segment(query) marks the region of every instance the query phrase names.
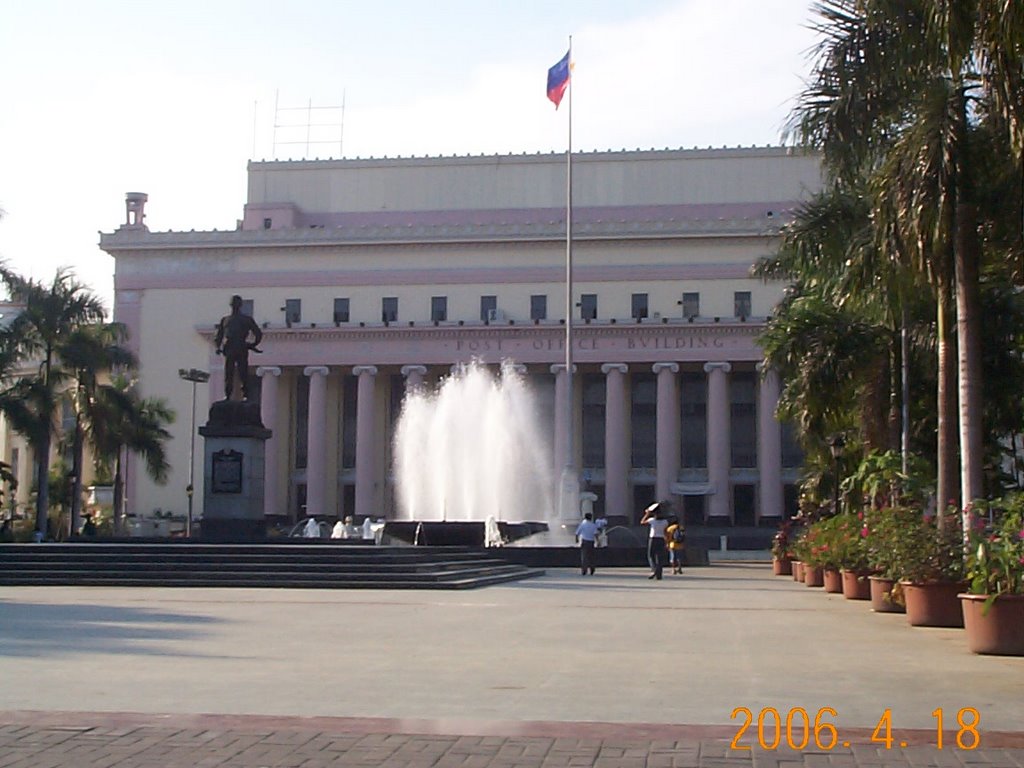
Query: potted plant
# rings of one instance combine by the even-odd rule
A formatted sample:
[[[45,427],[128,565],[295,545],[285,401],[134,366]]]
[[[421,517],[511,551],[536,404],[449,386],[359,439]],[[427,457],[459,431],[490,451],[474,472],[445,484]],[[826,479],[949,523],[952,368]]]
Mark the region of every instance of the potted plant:
[[[837,561],[841,572],[841,591],[846,599],[866,600],[870,598],[870,591],[867,536],[868,528],[865,522],[865,512],[847,513],[840,516],[836,526]]]
[[[968,593],[960,595],[969,648],[973,653],[1023,656],[1024,652],[1024,510],[1024,494],[1015,494],[993,505],[991,518],[978,514],[979,526],[971,532],[967,565]]]
[[[946,627],[964,627],[963,615],[958,595],[965,589],[963,540],[959,514],[948,515],[940,526],[934,516],[912,510],[904,524],[895,529],[887,544],[893,552],[893,573],[898,574],[909,623],[913,626]]]
[[[799,558],[802,564],[803,582],[807,587],[822,587],[824,583],[824,566],[829,554],[829,546],[826,530],[824,526],[825,521],[819,520],[807,525],[800,538],[798,548]]]
[[[792,544],[791,540],[792,524],[787,519],[780,527],[773,538],[771,549],[774,575],[792,575],[792,566],[793,554],[791,548]]]
[[[898,586],[900,575],[898,571],[895,549],[889,544],[899,531],[915,523],[919,513],[908,507],[886,507],[879,509],[870,509],[866,515],[863,528],[866,556],[867,568],[870,573],[869,586],[872,610],[879,613],[905,613],[906,609],[902,598],[902,593]]]

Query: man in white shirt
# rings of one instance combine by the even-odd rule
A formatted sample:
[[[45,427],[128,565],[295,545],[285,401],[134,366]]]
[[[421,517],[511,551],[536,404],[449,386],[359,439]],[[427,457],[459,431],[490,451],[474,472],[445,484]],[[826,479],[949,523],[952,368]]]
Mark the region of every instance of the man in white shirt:
[[[600,528],[593,520],[592,513],[587,512],[574,533],[581,546],[581,575],[595,574],[594,553],[596,541]]]
[[[649,526],[648,558],[652,573],[647,578],[661,580],[663,571],[666,547],[665,534],[668,522],[665,516],[665,510],[668,505],[663,502],[656,502],[644,509],[644,515],[640,522]]]

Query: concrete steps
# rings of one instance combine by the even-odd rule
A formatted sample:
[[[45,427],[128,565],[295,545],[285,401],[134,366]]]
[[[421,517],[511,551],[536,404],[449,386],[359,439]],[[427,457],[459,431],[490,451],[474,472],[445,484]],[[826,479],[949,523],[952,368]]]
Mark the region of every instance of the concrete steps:
[[[109,586],[232,587],[343,589],[469,589],[542,575],[545,571],[507,562],[478,549],[455,547],[336,546],[314,543],[255,544],[143,543],[71,543],[0,545],[0,586],[52,585]]]

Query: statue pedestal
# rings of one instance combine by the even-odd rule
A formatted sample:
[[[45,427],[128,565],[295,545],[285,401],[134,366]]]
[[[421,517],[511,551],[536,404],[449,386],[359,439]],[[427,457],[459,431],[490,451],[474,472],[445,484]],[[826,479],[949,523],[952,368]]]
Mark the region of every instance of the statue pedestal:
[[[266,539],[266,524],[264,510],[264,470],[265,442],[272,434],[261,422],[258,402],[224,400],[216,402],[211,406],[207,424],[199,428],[199,434],[204,437],[204,499],[201,535],[205,541],[246,543]]]

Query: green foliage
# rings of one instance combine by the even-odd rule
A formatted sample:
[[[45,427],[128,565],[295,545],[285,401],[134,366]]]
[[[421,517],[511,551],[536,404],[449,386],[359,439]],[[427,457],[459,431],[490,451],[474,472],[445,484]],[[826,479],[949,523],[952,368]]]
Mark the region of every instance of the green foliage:
[[[993,599],[1001,594],[1024,594],[1024,494],[1016,493],[992,503],[990,510],[992,514],[991,522],[979,509],[974,529],[970,532],[967,565],[967,575],[970,584],[969,591],[974,594],[990,595]]]
[[[870,510],[866,515],[866,540],[868,565],[872,571],[886,578],[920,583],[961,581],[964,577],[963,539],[958,515],[948,518],[940,529],[933,516],[923,514],[919,508],[907,506],[896,506]]]

